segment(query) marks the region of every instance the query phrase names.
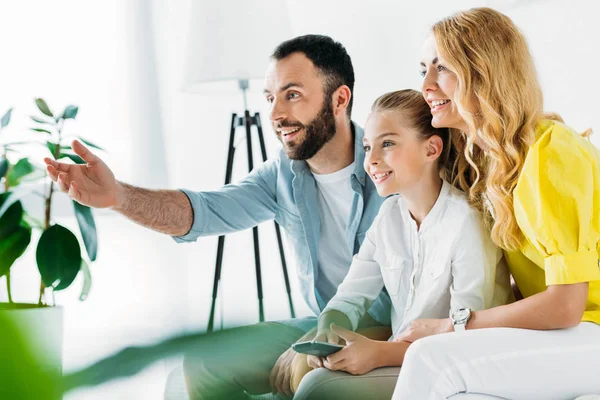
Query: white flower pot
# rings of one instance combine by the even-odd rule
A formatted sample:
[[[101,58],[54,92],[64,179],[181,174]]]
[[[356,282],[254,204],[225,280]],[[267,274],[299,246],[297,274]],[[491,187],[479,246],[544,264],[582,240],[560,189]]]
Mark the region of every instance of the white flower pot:
[[[40,307],[30,304],[8,304],[4,303],[0,305],[0,320],[7,322],[19,332],[26,339],[28,347],[44,375],[58,380],[62,375],[63,328],[63,315],[64,311],[62,307]],[[31,382],[32,386],[37,383]]]

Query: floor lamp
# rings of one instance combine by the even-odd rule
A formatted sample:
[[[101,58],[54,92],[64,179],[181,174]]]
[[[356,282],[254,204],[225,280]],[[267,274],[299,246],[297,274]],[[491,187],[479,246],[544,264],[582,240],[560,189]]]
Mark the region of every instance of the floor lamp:
[[[225,176],[225,185],[231,182],[234,157],[236,153],[236,133],[241,127],[245,134],[248,168],[250,172],[254,167],[252,127],[256,132],[263,162],[267,159],[266,151],[260,116],[258,112],[251,116],[248,108],[246,96],[251,79],[263,79],[270,55],[278,43],[291,37],[291,29],[285,2],[280,0],[268,0],[242,1],[228,0],[220,1],[196,0],[191,6],[189,36],[184,82],[184,91],[209,93],[220,87],[227,91],[227,83],[236,83],[243,95],[244,107],[244,115],[232,114],[229,135],[229,142]],[[226,236],[219,236],[218,241],[213,284],[211,308],[207,331],[212,331],[214,327],[215,309],[222,269],[222,263]],[[259,310],[259,321],[264,321],[263,291],[258,227],[254,227],[252,231],[254,248],[254,259]],[[291,316],[295,317],[287,268],[279,224],[274,223]]]

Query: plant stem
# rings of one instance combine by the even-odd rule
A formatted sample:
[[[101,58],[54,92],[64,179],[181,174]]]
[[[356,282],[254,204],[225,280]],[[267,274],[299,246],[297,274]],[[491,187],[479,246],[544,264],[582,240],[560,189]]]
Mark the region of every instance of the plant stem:
[[[50,229],[51,224],[51,213],[52,197],[54,189],[53,188],[53,182],[51,180],[48,194],[45,201],[45,211],[44,230]],[[62,123],[58,122],[56,127],[58,134],[58,140],[56,144],[55,151],[53,155],[55,160],[60,157],[61,149],[60,143],[61,137]],[[40,285],[40,294],[38,303],[42,306],[42,300],[44,293],[46,287],[42,281]]]
[[[42,301],[45,289],[45,286],[42,280],[40,287],[40,292],[38,301],[38,305],[40,306],[44,305]]]
[[[11,291],[11,280],[10,269],[6,274],[6,282],[8,297],[8,302],[12,304],[13,302]]]
[[[6,284],[7,288],[8,302],[12,304],[13,302],[11,288],[11,278],[10,269],[9,269],[6,274]],[[9,192],[9,185],[8,178],[7,176],[4,180],[4,186],[5,192]],[[6,148],[4,148],[4,153],[3,157],[5,157],[6,153]]]

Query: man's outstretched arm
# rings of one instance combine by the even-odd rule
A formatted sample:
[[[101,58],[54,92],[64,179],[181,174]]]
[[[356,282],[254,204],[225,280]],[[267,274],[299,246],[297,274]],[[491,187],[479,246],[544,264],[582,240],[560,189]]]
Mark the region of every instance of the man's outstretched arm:
[[[143,226],[159,232],[175,236],[182,236],[189,232],[193,223],[193,211],[190,202],[185,194],[176,190],[153,190],[136,187],[116,181],[113,173],[103,161],[78,141],[74,141],[72,145],[73,150],[88,164],[75,165],[58,162],[49,158],[44,159],[49,175],[61,190],[80,203],[95,208],[111,208],[137,223]]]
[[[176,190],[155,190],[136,187],[122,182],[117,182],[117,203],[113,209],[133,221],[143,226],[159,232],[174,236],[183,236],[189,232],[193,223],[193,211],[189,199],[183,192]]]

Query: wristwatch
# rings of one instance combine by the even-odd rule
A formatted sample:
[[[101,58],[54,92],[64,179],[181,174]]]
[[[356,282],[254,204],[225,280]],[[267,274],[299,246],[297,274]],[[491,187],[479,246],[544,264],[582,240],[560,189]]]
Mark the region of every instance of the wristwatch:
[[[450,310],[450,318],[455,332],[465,331],[466,325],[471,317],[471,308],[462,308],[455,311]]]

